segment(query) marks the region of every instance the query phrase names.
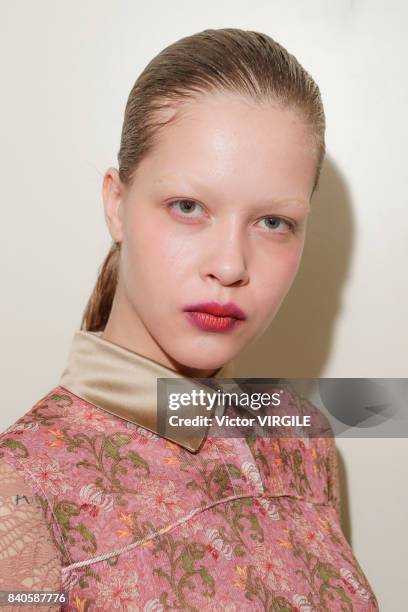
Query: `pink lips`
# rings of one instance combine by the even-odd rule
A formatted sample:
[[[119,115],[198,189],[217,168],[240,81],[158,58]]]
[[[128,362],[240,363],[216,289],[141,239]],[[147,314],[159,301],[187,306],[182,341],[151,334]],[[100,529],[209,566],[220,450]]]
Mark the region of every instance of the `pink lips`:
[[[190,305],[184,308],[184,310],[191,323],[202,329],[210,331],[222,331],[234,327],[241,320],[246,319],[246,315],[238,306],[231,302],[223,304],[214,301],[210,302]]]

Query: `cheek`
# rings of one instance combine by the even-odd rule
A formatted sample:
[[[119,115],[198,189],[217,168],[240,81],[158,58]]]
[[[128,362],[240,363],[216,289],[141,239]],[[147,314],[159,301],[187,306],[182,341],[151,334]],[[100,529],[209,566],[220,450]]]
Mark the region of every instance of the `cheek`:
[[[281,302],[290,288],[296,276],[300,264],[303,247],[300,246],[294,249],[289,249],[285,252],[281,252],[275,256],[271,256],[268,260],[260,263],[257,275],[259,279],[258,290],[258,303],[263,305],[262,309],[264,316],[275,309]]]
[[[279,253],[274,257],[270,257],[268,262],[265,262],[258,270],[259,274],[257,275],[258,281],[254,287],[253,292],[257,294],[254,297],[256,303],[255,310],[256,313],[254,321],[257,331],[254,339],[261,337],[273,320],[286,296],[296,276],[301,258],[302,248],[289,250],[285,253]]]
[[[174,285],[174,281],[183,276],[183,271],[191,261],[191,246],[183,237],[170,232],[165,223],[155,222],[150,224],[141,222],[137,219],[128,224],[123,247],[124,268],[127,272],[128,279],[132,284],[137,283],[147,285],[154,284],[159,291],[166,285]]]
[[[303,249],[303,241],[296,250],[287,254],[282,263],[283,270],[282,273],[287,279],[291,283],[296,275],[301,261]]]

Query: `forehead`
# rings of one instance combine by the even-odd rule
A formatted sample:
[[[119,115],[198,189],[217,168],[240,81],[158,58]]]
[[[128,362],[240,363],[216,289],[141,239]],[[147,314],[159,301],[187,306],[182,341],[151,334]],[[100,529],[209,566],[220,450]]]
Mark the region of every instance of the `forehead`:
[[[301,116],[293,110],[280,108],[272,103],[259,103],[237,95],[225,93],[211,93],[192,101],[184,102],[175,109],[163,111],[160,120],[171,119],[159,132],[156,144],[148,155],[142,160],[143,172],[157,183],[164,182],[176,182],[185,174],[196,177],[199,182],[209,181],[218,188],[231,188],[232,181],[238,193],[243,193],[257,185],[269,191],[283,192],[276,194],[283,197],[288,190],[292,192],[287,197],[299,196],[307,197],[312,190],[316,165],[316,152],[310,128],[303,122]]]

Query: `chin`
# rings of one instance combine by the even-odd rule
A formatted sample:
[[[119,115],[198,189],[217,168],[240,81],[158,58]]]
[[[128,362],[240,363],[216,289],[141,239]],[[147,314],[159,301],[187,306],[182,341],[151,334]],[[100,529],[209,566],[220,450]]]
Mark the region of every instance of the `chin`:
[[[218,334],[204,334],[195,332],[188,334],[178,333],[175,328],[173,336],[169,337],[167,329],[166,337],[159,341],[160,345],[174,361],[185,367],[200,370],[216,370],[233,360],[243,349],[248,344],[248,337],[242,337],[238,338],[230,336]]]
[[[211,349],[205,350],[194,350],[188,351],[184,349],[180,354],[173,351],[171,354],[172,358],[176,360],[179,364],[187,368],[199,370],[216,370],[222,367],[234,358],[235,354],[232,354],[230,350],[229,351],[225,350],[225,351]]]
[[[218,369],[224,365],[227,362],[218,358],[216,359],[210,359],[206,360],[194,358],[190,359],[184,355],[183,360],[177,360],[181,365],[187,368],[198,370],[214,370]]]

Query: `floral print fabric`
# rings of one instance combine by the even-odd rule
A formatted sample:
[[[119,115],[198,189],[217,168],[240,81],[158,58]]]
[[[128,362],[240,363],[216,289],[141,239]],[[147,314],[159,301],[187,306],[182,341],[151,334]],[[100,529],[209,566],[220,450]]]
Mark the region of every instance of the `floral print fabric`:
[[[66,611],[123,610],[148,612],[169,610],[247,612],[378,611],[377,600],[340,527],[335,450],[333,437],[297,438],[222,438],[209,435],[198,452],[193,453],[129,421],[109,414],[59,385],[0,436],[0,460],[19,474],[34,495],[58,564],[61,588],[69,592],[69,601],[60,608]],[[287,401],[307,402],[287,390]]]

